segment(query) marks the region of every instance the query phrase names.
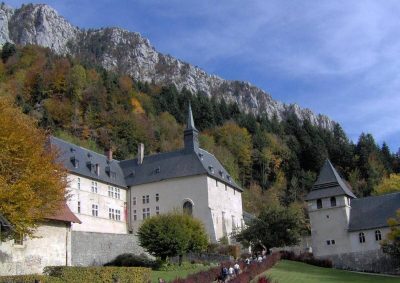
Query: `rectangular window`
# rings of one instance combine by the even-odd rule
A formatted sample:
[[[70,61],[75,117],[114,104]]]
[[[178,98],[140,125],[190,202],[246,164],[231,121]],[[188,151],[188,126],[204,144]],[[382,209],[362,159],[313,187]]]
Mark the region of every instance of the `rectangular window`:
[[[334,245],[335,245],[335,240],[331,240],[331,244]]]
[[[144,205],[146,202],[146,196],[142,196],[142,201]]]
[[[117,209],[115,211],[115,220],[120,221],[121,221],[121,211]]]
[[[155,198],[157,203],[159,200],[159,194],[158,195],[157,193]]]
[[[92,216],[97,217],[98,217],[98,205],[94,204],[92,204]]]
[[[108,186],[108,196],[112,198],[114,197],[114,187],[110,186]]]
[[[97,193],[98,189],[97,191],[97,182],[93,181],[92,182],[92,187],[91,188],[93,193]]]
[[[135,213],[137,213],[135,209],[133,212],[133,220],[136,221],[137,219],[137,214]]]
[[[114,220],[115,218],[115,214],[114,209],[110,208],[109,209],[109,219],[110,219]]]
[[[156,206],[156,215],[159,215],[159,206]]]
[[[81,186],[81,180],[78,176],[77,181],[77,189],[80,190]]]
[[[148,194],[146,197],[146,203],[149,203],[149,199],[150,199]]]
[[[147,218],[151,217],[150,216],[150,208],[147,208]]]
[[[142,214],[143,217],[143,220],[146,219],[146,210],[144,207],[142,211],[143,212],[143,216]]]
[[[115,198],[120,199],[120,189],[119,188],[115,188]]]
[[[146,219],[150,217],[150,208],[143,208],[142,212],[143,210],[143,219]]]
[[[80,213],[81,213],[81,203],[79,200],[77,203],[77,212]]]
[[[133,197],[132,201],[133,205],[136,205],[136,197]]]
[[[329,239],[327,242],[327,245],[330,245],[331,243],[331,241]]]

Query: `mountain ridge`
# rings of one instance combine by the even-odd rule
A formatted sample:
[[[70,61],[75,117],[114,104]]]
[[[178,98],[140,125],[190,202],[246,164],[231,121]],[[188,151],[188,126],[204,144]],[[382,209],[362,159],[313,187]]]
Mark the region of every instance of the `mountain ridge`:
[[[137,80],[151,82],[163,85],[174,84],[180,91],[184,87],[193,93],[202,93],[210,97],[215,96],[228,102],[237,102],[240,109],[248,113],[259,114],[265,113],[270,119],[274,117],[281,121],[291,114],[296,115],[301,121],[308,120],[314,125],[329,129],[333,129],[335,122],[325,115],[313,113],[310,109],[302,108],[296,104],[286,104],[273,99],[267,92],[247,82],[237,80],[229,81],[215,75],[209,74],[200,68],[166,54],[162,54],[155,49],[147,38],[142,37],[139,33],[116,27],[110,27],[95,29],[82,29],[73,25],[60,15],[51,7],[45,4],[25,4],[15,10],[8,5],[0,4],[0,45],[9,42],[21,45],[34,44],[49,48],[55,52],[62,55],[69,54],[87,59],[99,64],[108,70],[125,73]]]

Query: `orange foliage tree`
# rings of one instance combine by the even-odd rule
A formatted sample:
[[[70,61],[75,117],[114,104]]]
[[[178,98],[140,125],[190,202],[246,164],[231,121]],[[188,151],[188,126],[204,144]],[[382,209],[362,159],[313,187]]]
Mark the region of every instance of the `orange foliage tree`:
[[[59,208],[60,202],[64,201],[65,197],[66,177],[66,172],[62,165],[57,162],[57,154],[55,151],[45,147],[46,138],[45,133],[36,127],[36,123],[11,104],[10,100],[0,96],[0,213],[4,215],[13,225],[15,230],[18,234],[22,233],[31,236],[40,221],[53,213]]]

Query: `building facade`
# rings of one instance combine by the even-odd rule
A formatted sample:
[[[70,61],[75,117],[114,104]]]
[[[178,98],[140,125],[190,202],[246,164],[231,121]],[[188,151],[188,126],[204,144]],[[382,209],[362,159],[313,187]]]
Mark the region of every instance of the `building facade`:
[[[34,274],[41,273],[46,266],[67,265],[71,265],[72,256],[71,223],[80,223],[79,219],[69,210],[68,206],[64,202],[56,215],[49,217],[45,221],[41,223],[36,232],[34,238],[27,238],[22,235],[16,239],[9,240],[4,242],[0,241],[0,275],[13,275]]]
[[[388,218],[396,216],[396,210],[400,208],[400,193],[361,198],[357,198],[351,191],[348,185],[341,178],[328,159],[322,168],[317,180],[307,198],[311,229],[313,255],[319,258],[330,258],[336,267],[363,271],[384,272],[394,272],[396,263],[388,256],[382,252],[380,243],[390,231],[387,222]]]

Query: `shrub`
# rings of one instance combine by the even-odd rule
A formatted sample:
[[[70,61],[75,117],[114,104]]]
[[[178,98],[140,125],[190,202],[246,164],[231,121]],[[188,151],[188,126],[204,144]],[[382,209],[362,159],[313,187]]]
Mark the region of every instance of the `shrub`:
[[[281,256],[281,259],[285,259],[295,261],[303,262],[311,265],[320,266],[318,267],[332,268],[332,261],[328,259],[316,259],[312,254],[308,253],[303,253],[299,255],[297,255],[293,252],[286,251],[282,251],[280,252]]]
[[[147,267],[155,269],[159,268],[161,264],[161,262],[156,260],[153,260],[149,258],[144,254],[140,255],[136,255],[127,253],[126,254],[122,254],[118,256],[113,260],[103,265],[105,266],[109,266],[130,267]]]
[[[65,282],[78,282],[82,283],[103,282],[111,283],[116,282],[122,283],[127,282],[150,282],[151,278],[151,269],[142,267],[77,267],[57,266],[52,267],[46,267],[43,272],[48,275],[56,277],[63,280]]]
[[[3,283],[31,283],[35,282],[35,280],[39,281],[42,283],[58,283],[65,282],[64,280],[54,277],[39,275],[19,275],[15,276],[0,276],[0,282]]]

